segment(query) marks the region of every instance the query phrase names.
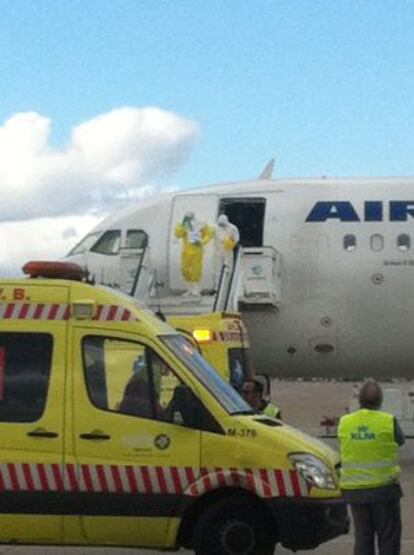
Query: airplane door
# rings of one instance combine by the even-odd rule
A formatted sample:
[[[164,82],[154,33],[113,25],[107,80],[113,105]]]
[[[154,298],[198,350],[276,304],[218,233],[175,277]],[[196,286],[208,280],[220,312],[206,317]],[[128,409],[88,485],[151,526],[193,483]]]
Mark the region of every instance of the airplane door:
[[[175,229],[177,224],[181,223],[186,212],[193,212],[196,219],[212,227],[216,223],[218,211],[218,197],[215,195],[199,195],[188,195],[176,196],[173,201],[170,231],[168,264],[169,286],[170,290],[184,290],[188,287],[182,276],[181,267],[181,260],[183,245],[183,240],[175,237]],[[202,279],[200,284],[201,290],[210,290],[214,288],[214,243],[211,239],[205,246],[203,252],[203,266]]]
[[[238,228],[240,235],[240,244],[244,247],[259,247],[263,246],[263,235],[266,198],[249,197],[243,198],[237,197],[235,198],[222,198],[220,201],[219,213],[227,215],[229,221]]]

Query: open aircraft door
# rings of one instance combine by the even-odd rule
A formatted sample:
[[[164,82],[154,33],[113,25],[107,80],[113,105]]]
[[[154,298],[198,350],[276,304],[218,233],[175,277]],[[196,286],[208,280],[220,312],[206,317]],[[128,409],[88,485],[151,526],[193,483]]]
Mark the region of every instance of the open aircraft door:
[[[169,250],[168,259],[169,289],[183,291],[187,289],[187,285],[182,276],[181,267],[181,258],[183,246],[183,240],[175,237],[175,229],[177,224],[181,223],[186,212],[194,212],[195,218],[211,227],[215,225],[218,213],[218,195],[176,195],[173,200],[170,227]],[[205,246],[203,250],[203,266],[202,279],[200,284],[201,290],[212,290],[214,287],[214,241],[212,238]]]

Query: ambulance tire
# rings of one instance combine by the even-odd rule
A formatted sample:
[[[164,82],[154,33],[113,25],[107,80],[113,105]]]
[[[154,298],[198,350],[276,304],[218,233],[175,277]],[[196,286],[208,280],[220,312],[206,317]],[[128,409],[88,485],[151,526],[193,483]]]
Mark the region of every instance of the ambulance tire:
[[[245,497],[239,497],[235,497],[220,500],[206,508],[195,525],[193,540],[194,555],[273,555],[276,544],[276,539],[267,515],[257,503]]]

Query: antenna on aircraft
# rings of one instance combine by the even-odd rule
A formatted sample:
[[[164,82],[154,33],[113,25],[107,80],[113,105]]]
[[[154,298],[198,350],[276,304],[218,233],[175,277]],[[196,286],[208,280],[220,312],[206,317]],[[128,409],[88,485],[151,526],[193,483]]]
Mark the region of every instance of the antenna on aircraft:
[[[261,173],[258,179],[261,180],[271,180],[274,168],[275,162],[275,158],[272,158]]]

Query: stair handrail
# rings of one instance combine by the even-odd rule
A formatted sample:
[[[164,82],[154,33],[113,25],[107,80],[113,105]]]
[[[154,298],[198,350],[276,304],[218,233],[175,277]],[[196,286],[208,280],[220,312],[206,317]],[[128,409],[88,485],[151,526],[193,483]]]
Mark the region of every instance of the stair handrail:
[[[130,297],[131,295],[134,299],[137,288],[143,265],[144,259],[144,258],[148,248],[148,244],[146,244],[143,248],[140,256],[138,264],[133,283],[131,288]]]
[[[234,298],[235,293],[236,289],[236,284],[239,280],[240,274],[241,259],[242,247],[237,244],[233,252],[234,259],[233,260],[233,265],[229,280],[224,306],[224,311],[228,310],[229,303],[232,298]],[[237,282],[236,278],[237,276]]]
[[[218,308],[218,303],[222,296],[222,291],[224,284],[224,277],[228,268],[227,264],[224,263],[221,268],[220,275],[220,276],[217,289],[215,292],[214,302],[213,305],[212,312],[216,312]]]
[[[226,281],[225,277],[230,269],[228,264],[224,263],[221,268],[220,276],[213,306],[213,313],[219,309],[219,300],[220,302],[224,295],[223,305],[220,309],[226,311],[228,308],[233,293],[235,281],[235,276],[239,274],[240,268],[241,248],[238,244],[233,251],[233,262],[230,274]]]

